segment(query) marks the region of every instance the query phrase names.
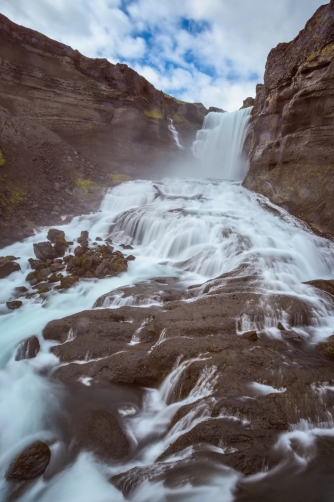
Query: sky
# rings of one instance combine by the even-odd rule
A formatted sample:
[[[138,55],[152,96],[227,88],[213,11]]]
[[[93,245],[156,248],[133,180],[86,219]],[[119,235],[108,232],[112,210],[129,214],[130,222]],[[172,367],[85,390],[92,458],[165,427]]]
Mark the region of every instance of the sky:
[[[15,22],[38,31],[77,50],[89,57],[107,58],[112,63],[120,62],[127,64],[149,80],[156,88],[185,101],[202,102],[206,107],[215,106],[230,111],[240,108],[244,99],[249,96],[255,96],[255,85],[262,82],[267,56],[271,48],[282,42],[288,42],[294,38],[319,6],[328,2],[319,0],[0,0],[0,12]]]

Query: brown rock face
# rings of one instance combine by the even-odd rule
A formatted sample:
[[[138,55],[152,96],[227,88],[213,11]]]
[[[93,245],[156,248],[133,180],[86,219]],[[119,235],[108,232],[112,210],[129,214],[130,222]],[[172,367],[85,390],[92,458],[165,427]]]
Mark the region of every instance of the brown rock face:
[[[106,59],[90,59],[69,47],[54,41],[36,32],[13,23],[0,14],[0,65],[1,71],[0,94],[0,246],[29,235],[30,224],[60,224],[60,214],[76,214],[97,208],[103,192],[102,188],[113,184],[116,173],[125,173],[133,177],[158,176],[159,167],[166,166],[185,152],[177,148],[168,126],[172,118],[186,148],[201,126],[206,110],[202,104],[191,104],[179,101],[157,90],[146,80],[126,65],[109,63]]]
[[[334,6],[332,2],[319,8],[293,42],[281,44],[271,51],[268,57],[263,85],[258,85],[253,113],[254,119],[250,128],[247,141],[251,146],[251,163],[249,172],[244,181],[244,186],[267,196],[275,203],[286,208],[289,212],[303,219],[317,231],[334,234],[334,168],[333,164],[334,152],[333,136],[334,132],[334,119],[332,111],[334,103],[334,64]]]

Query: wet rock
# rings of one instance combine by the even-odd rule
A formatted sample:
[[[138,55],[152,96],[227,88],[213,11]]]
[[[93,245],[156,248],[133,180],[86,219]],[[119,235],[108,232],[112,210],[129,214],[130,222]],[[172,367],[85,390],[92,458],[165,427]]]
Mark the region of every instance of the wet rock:
[[[110,460],[110,459],[119,461],[125,459],[128,455],[130,451],[130,446],[126,436],[119,424],[117,419],[113,415],[102,410],[93,410],[88,413],[84,420],[83,424],[79,429],[77,440],[78,445],[82,448],[90,450],[102,458]]]
[[[51,459],[51,452],[47,444],[41,441],[37,441],[23,451],[10,465],[5,475],[6,479],[10,481],[23,481],[32,479],[42,475],[45,471]]]
[[[254,342],[258,340],[257,332],[253,330],[253,331],[244,332],[242,335],[242,338],[249,340]]]
[[[224,419],[209,419],[197,425],[177,439],[156,461],[166,460],[169,456],[174,455],[190,446],[206,443],[218,447],[220,446],[223,438],[226,454],[226,464],[243,471],[246,474],[251,474],[257,472],[261,467],[265,450],[263,447],[258,450],[254,447],[254,435],[248,428],[237,424],[231,420]],[[239,468],[243,463],[243,469]]]
[[[136,259],[134,255],[130,255],[126,257],[127,262],[128,261],[132,261]]]
[[[323,291],[330,294],[330,295],[334,296],[334,280],[312,280],[314,281],[309,281],[304,283],[304,284],[308,284],[313,286],[314,287]]]
[[[286,330],[285,329],[285,328],[281,322],[279,322],[277,326],[277,330],[278,329],[282,331]]]
[[[81,246],[77,246],[74,251],[74,255],[77,257],[79,257],[86,253],[87,248],[80,245]]]
[[[41,270],[45,268],[46,268],[47,264],[46,261],[37,260],[32,258],[31,257],[28,261],[30,265],[33,270]]]
[[[50,270],[52,273],[60,271],[64,269],[65,267],[66,266],[62,263],[56,262],[50,265]]]
[[[122,255],[116,257],[110,262],[109,263],[109,270],[112,274],[113,275],[117,275],[121,273],[126,272],[128,267],[127,265],[127,261]]]
[[[69,276],[63,277],[60,279],[60,285],[56,287],[59,289],[67,289],[71,287],[77,283],[80,277],[73,275]]]
[[[46,280],[51,272],[49,268],[43,268],[36,271],[32,272],[31,272],[26,276],[26,280],[32,285],[34,285]]]
[[[58,256],[64,256],[66,251],[69,246],[69,245],[65,239],[65,238],[60,236],[55,239],[55,241],[54,248]]]
[[[120,247],[121,247],[125,250],[131,250],[135,249],[130,245],[127,245],[121,244]]]
[[[89,236],[89,232],[87,231],[82,231],[80,236],[77,240],[77,242],[81,244],[83,247],[87,247],[88,245]]]
[[[22,297],[20,296],[24,296],[24,294],[28,292],[28,289],[24,286],[20,286],[22,287],[16,287],[14,291],[15,291],[15,294],[17,298]]]
[[[21,269],[20,265],[11,259],[13,257],[0,257],[0,279],[8,276],[12,273],[21,270]]]
[[[101,278],[106,277],[109,272],[109,270],[106,264],[105,263],[101,263],[96,269],[95,273],[98,278]]]
[[[44,261],[48,259],[53,259],[57,257],[57,254],[55,250],[52,246],[50,242],[43,242],[39,243],[34,243],[33,245],[34,251],[36,258],[42,261]]]
[[[40,350],[40,344],[38,339],[37,336],[32,336],[27,339],[21,342],[17,349],[15,360],[18,361],[26,359],[30,359],[35,358],[38,353]]]
[[[96,237],[95,241],[96,240],[97,241],[101,241],[104,240],[100,237]]]
[[[22,305],[22,301],[16,300],[12,301],[6,302],[8,309],[13,310],[19,309]]]
[[[58,237],[65,239],[65,232],[61,230],[54,228],[50,228],[47,235],[47,238],[50,242],[54,244],[55,243],[57,238],[60,238]]]
[[[319,344],[319,347],[322,352],[329,356],[334,357],[334,335],[333,335],[329,337],[326,342],[323,342]]]

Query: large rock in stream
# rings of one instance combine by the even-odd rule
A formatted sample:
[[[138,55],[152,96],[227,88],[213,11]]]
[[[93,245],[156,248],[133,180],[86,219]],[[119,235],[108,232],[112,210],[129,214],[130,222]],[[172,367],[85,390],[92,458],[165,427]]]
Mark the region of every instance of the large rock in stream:
[[[36,478],[44,473],[51,459],[51,451],[47,444],[40,441],[37,441],[25,449],[11,464],[5,474],[7,480],[12,481],[24,481]]]
[[[21,270],[21,268],[19,264],[14,261],[15,257],[8,257],[2,256],[4,257],[0,257],[0,279],[8,277],[8,276],[14,272]]]

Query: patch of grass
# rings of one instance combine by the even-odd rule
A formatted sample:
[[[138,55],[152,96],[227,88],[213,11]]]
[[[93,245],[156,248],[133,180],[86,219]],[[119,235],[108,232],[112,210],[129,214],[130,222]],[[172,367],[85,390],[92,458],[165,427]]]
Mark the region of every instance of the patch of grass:
[[[6,163],[6,161],[1,150],[0,151],[0,167],[3,167]]]
[[[87,195],[89,192],[89,188],[93,186],[94,183],[90,180],[88,179],[84,179],[80,178],[76,180],[76,185],[83,190]]]
[[[130,181],[131,179],[131,177],[127,175],[119,173],[116,173],[111,175],[113,184],[117,185],[127,181]]]
[[[155,119],[162,119],[163,117],[163,115],[160,110],[156,109],[151,109],[153,110],[145,111],[144,110],[145,115],[150,118]]]

